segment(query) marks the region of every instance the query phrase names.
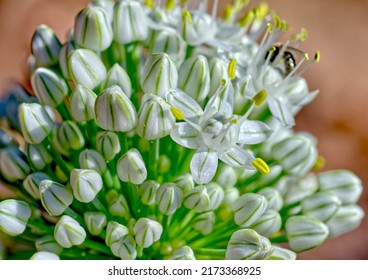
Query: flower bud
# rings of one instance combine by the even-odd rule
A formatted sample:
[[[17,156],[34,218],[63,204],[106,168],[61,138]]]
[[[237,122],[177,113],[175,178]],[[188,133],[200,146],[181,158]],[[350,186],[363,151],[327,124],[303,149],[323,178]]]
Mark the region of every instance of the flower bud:
[[[39,251],[49,252],[58,255],[62,252],[63,248],[56,242],[55,238],[51,235],[46,235],[48,236],[44,236],[36,240],[35,245],[36,249]]]
[[[70,182],[75,198],[80,201],[86,203],[90,202],[97,196],[98,192],[102,189],[103,183],[102,179],[99,173],[94,170],[88,169],[73,169],[70,174]]]
[[[286,222],[285,227],[289,245],[290,249],[296,252],[300,252],[304,251],[309,250],[323,243],[328,236],[329,232],[328,227],[323,223],[317,219],[312,217],[302,216],[291,216]]]
[[[48,135],[54,126],[54,123],[47,112],[43,106],[36,103],[22,103],[19,108],[19,117],[22,134],[27,143],[34,144],[38,144],[42,142]]]
[[[158,189],[156,195],[156,202],[159,208],[160,212],[166,215],[170,215],[174,214],[177,209],[181,206],[183,194],[179,187],[176,184],[172,183],[163,183]]]
[[[236,200],[232,206],[232,209],[234,213],[234,217],[235,223],[241,227],[245,228],[251,225],[255,222],[260,218],[267,208],[267,201],[264,196],[252,193],[246,193],[241,196]]]
[[[0,150],[0,171],[2,175],[7,181],[11,182],[15,182],[18,180],[22,180],[29,174],[31,170],[26,157],[22,152],[13,146],[8,147]]]
[[[148,35],[148,26],[147,19],[142,6],[138,1],[118,1],[115,6],[114,15],[113,25],[114,39],[122,44],[126,44],[138,41],[144,41]]]
[[[142,104],[140,109],[138,115],[137,131],[138,135],[147,140],[153,140],[165,137],[165,136],[169,135],[175,124],[175,119],[173,114],[171,111],[171,107],[169,103],[165,100],[159,97],[152,94],[145,94],[142,100]]]
[[[81,245],[84,241],[86,237],[86,233],[83,227],[75,220],[69,216],[65,215],[64,214],[56,224],[55,227],[54,235],[55,239],[61,246],[65,248],[69,248],[73,246],[74,245]]]
[[[211,212],[206,212],[201,214],[194,219],[192,223],[194,229],[200,232],[201,234],[206,235],[210,234],[212,231],[215,225],[215,216],[214,212],[210,211]]]
[[[263,236],[268,237],[269,237],[280,230],[282,221],[281,222],[281,217],[279,213],[277,211],[273,210],[266,210],[257,221],[249,227],[253,229]]]
[[[77,85],[72,94],[70,98],[71,110],[71,114],[77,122],[82,122],[95,119],[95,115],[94,106],[96,98],[96,94],[91,90],[86,87],[81,85]]]
[[[226,188],[224,191],[224,198],[222,204],[223,205],[225,205],[232,206],[234,203],[239,197],[240,196],[239,189],[235,187],[230,187],[232,188]]]
[[[119,140],[118,135],[113,132],[109,131],[102,131],[97,134],[96,139],[97,145],[97,149],[105,159],[107,161],[108,161],[112,160],[115,156],[115,155],[119,153],[121,149]]]
[[[202,212],[208,209],[209,209],[210,203],[210,198],[207,192],[207,188],[203,185],[199,185],[199,186],[193,188],[184,198],[183,203],[185,207],[194,211],[198,213]]]
[[[171,167],[171,162],[170,158],[166,155],[165,154],[161,154],[158,159],[157,164],[157,172],[161,174],[165,174],[169,172]]]
[[[223,80],[228,80],[228,68],[225,62],[219,58],[215,57],[213,57],[209,60],[210,78],[210,87],[209,96],[213,96],[221,85]]]
[[[71,77],[75,84],[79,84],[84,86],[92,90],[102,82],[106,77],[106,69],[103,63],[99,57],[92,51],[87,49],[77,49],[72,52],[69,56],[69,72]]]
[[[40,194],[39,185],[41,181],[46,180],[51,180],[51,179],[46,173],[40,172],[37,172],[29,174],[23,181],[23,186],[25,189],[34,199],[39,200],[40,198]]]
[[[111,247],[112,244],[130,233],[127,227],[118,223],[114,221],[109,221],[107,225],[106,232],[106,236],[105,241],[107,246]]]
[[[152,180],[148,180],[139,186],[139,192],[141,199],[142,203],[146,205],[151,205],[155,203],[156,198],[156,194],[158,189],[160,185],[158,182]]]
[[[104,10],[98,7],[90,5],[84,9],[76,16],[73,33],[73,37],[78,45],[84,48],[90,49],[94,51],[102,51],[108,48],[111,43],[113,38],[113,34],[111,26],[106,13]]]
[[[270,241],[266,238],[260,235],[255,231],[251,229],[242,229],[233,233],[231,237],[227,247],[225,259],[230,260],[246,260],[244,259],[253,260],[266,259],[272,254],[273,250]]]
[[[283,197],[284,201],[284,205],[289,205],[294,203],[299,202],[313,194],[315,192],[316,192],[318,187],[316,178],[314,174],[310,174],[302,178],[294,177],[293,176],[289,177],[290,178],[283,183],[287,184],[289,188],[286,192]]]
[[[128,98],[132,97],[131,96],[132,91],[131,82],[129,77],[125,69],[119,65],[120,64],[115,63],[108,72],[105,80],[103,84],[103,88],[107,88],[111,87],[115,85],[119,86]]]
[[[344,205],[339,208],[337,212],[327,223],[330,232],[330,236],[335,237],[339,236],[355,229],[360,225],[365,215],[363,210],[360,206],[352,204],[353,205]]]
[[[136,243],[134,239],[131,235],[128,234],[118,239],[112,243],[110,247],[112,252],[116,257],[120,257],[123,260],[133,260],[136,258],[137,254],[136,247]]]
[[[180,175],[174,179],[173,184],[174,182],[181,191],[182,191],[183,195],[185,195],[191,191],[194,187],[194,181],[192,175],[189,173],[185,173],[187,174]]]
[[[173,260],[196,260],[193,250],[188,246],[184,246],[174,252],[173,255],[168,259]]]
[[[15,236],[23,233],[26,228],[27,222],[31,215],[31,209],[27,203],[23,201],[19,200],[12,199],[8,199],[0,202],[0,229],[8,235]]]
[[[219,207],[223,200],[225,195],[224,191],[221,187],[221,186],[214,182],[212,182],[206,185],[208,195],[210,199],[209,206],[207,210],[208,211],[213,211],[217,209]]]
[[[264,188],[259,191],[258,194],[263,196],[266,198],[267,202],[267,209],[269,210],[273,210],[278,211],[282,208],[283,204],[283,200],[278,190],[275,189],[270,187],[266,187],[268,188]]]
[[[107,18],[109,22],[112,22],[113,18],[115,0],[93,0],[92,2],[88,4],[89,6],[98,7],[102,9],[106,12]]]
[[[179,74],[178,87],[194,99],[198,101],[203,101],[207,96],[209,92],[210,88],[210,76],[208,63],[206,58],[201,55],[197,55],[199,56],[189,58],[182,63],[179,70]]]
[[[165,97],[165,93],[169,90],[177,87],[178,75],[177,69],[175,64],[172,60],[167,54],[163,53],[158,53],[152,55],[148,57],[145,63],[141,80],[141,84],[142,90],[146,93],[151,93],[159,96],[163,98]]]
[[[5,148],[8,146],[19,146],[10,133],[6,130],[2,128],[0,128],[0,149]]]
[[[232,167],[228,165],[222,165],[218,171],[215,179],[216,183],[223,187],[224,189],[234,187],[238,179],[237,173],[236,172],[233,167]]]
[[[277,246],[272,246],[273,250],[273,253],[266,259],[269,260],[295,260],[297,255],[293,251]]]
[[[61,146],[67,151],[71,149],[74,150],[78,150],[84,147],[85,143],[85,140],[81,131],[77,125],[74,122],[70,121],[63,121],[59,127],[57,128],[56,135],[58,141]]]
[[[303,215],[313,217],[325,223],[333,217],[337,212],[341,204],[341,202],[337,196],[332,193],[326,192],[318,192],[306,198],[301,202],[302,210]]]
[[[63,185],[53,181],[49,180],[42,180],[39,185],[40,195],[42,204],[49,215],[54,216],[58,216],[62,214],[65,210],[72,203],[73,199],[72,191],[67,187],[63,186]]]
[[[51,252],[42,251],[34,253],[30,259],[31,260],[43,260],[41,261],[48,260],[60,260],[59,256],[56,254]]]
[[[106,198],[108,205],[109,212],[114,216],[123,217],[127,217],[129,214],[129,207],[127,202],[123,195],[116,192],[116,190],[111,190],[107,193]]]
[[[90,169],[94,170],[101,175],[105,172],[107,168],[105,160],[101,154],[94,150],[88,149],[86,149],[81,152],[79,156],[79,163],[81,168],[86,169]]]
[[[48,105],[52,107],[56,107],[64,101],[64,97],[68,94],[68,88],[66,83],[64,79],[50,69],[41,67],[36,69],[32,75],[31,80],[32,87],[34,91],[37,98],[42,105]]]
[[[317,179],[320,190],[324,191],[328,191],[333,193],[339,198],[343,205],[356,203],[362,194],[363,188],[361,181],[355,174],[349,171],[345,170],[331,170],[318,174]]]
[[[59,64],[64,78],[68,80],[70,80],[71,79],[69,62],[69,57],[72,52],[77,49],[74,42],[69,40],[61,47],[59,55]]]
[[[67,172],[61,168],[59,167],[61,166],[56,165],[54,169],[54,171],[55,175],[59,182],[63,183],[67,183],[69,180],[69,178],[70,172]],[[73,165],[71,163],[65,162],[66,167],[68,170],[72,170],[73,169]]]
[[[182,52],[183,46],[183,42],[178,34],[174,32],[167,30],[161,30],[155,34],[157,36],[153,36],[152,40],[150,40],[150,54],[161,53],[165,53],[169,55],[175,61],[179,59]]]
[[[26,144],[25,150],[26,150],[27,157],[32,168],[36,170],[40,170],[44,169],[47,165],[51,163],[53,159],[47,150],[44,145],[40,145],[36,144],[32,145],[33,144]]]
[[[40,25],[36,30],[33,35],[32,39],[31,44],[32,53],[35,58],[37,66],[41,67],[45,67],[53,65],[57,63],[60,50],[61,44],[59,40],[52,29],[45,25]]]
[[[87,226],[89,233],[93,235],[98,235],[102,232],[105,227],[107,223],[107,219],[105,215],[103,213],[97,212],[85,212],[84,215],[84,220]]]
[[[130,100],[121,89],[117,86],[113,86],[106,89],[97,97],[95,105],[95,111],[97,123],[100,127],[106,130],[126,132],[132,129],[136,126],[137,120],[137,113],[134,106]]]
[[[120,157],[117,163],[117,173],[120,180],[125,182],[129,182],[135,184],[142,184],[146,180],[147,176],[147,171],[142,157],[138,150],[133,148]]]
[[[149,248],[152,244],[160,239],[163,229],[162,225],[156,221],[146,218],[140,218],[135,225],[134,228],[135,239],[138,245],[144,248]]]

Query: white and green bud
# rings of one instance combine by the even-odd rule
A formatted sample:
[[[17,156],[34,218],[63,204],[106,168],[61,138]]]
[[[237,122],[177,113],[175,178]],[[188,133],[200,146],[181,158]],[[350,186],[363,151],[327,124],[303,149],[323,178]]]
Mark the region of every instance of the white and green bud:
[[[129,207],[127,202],[125,198],[122,194],[118,194],[116,190],[111,190],[107,193],[106,198],[108,205],[109,212],[114,216],[123,217],[127,217],[129,214]]]
[[[127,227],[114,221],[109,221],[107,225],[106,232],[106,236],[105,241],[106,245],[110,247],[113,243],[124,237],[129,234],[129,231]]]
[[[199,56],[191,57],[183,62],[180,67],[179,72],[178,87],[194,99],[198,101],[202,101],[208,96],[210,88],[210,73],[208,63],[206,57],[202,55],[197,55]]]
[[[201,233],[201,234],[206,235],[210,234],[212,232],[215,225],[215,216],[214,212],[210,211],[211,212],[206,212],[201,214],[194,219],[192,223],[193,228]]]
[[[209,96],[213,96],[216,92],[221,85],[222,87],[222,82],[223,80],[227,81],[229,79],[228,72],[228,66],[222,59],[215,57],[214,57],[209,60],[210,81],[210,85]]]
[[[181,206],[183,194],[179,187],[176,184],[172,183],[163,183],[158,189],[156,195],[156,202],[159,208],[160,212],[166,215],[170,215],[174,214],[177,209]]]
[[[98,152],[94,150],[90,149],[87,149],[82,151],[79,155],[79,163],[81,168],[86,169],[90,169],[94,170],[101,175],[106,171],[107,167],[106,162],[103,156]]]
[[[85,143],[85,140],[82,133],[80,129],[74,122],[70,121],[63,121],[57,129],[56,132],[56,137],[58,141],[58,142],[63,148],[64,149],[68,151],[71,150],[78,150],[84,147]]]
[[[73,51],[72,51],[68,58],[69,60],[69,72],[72,79],[76,85],[79,84],[84,86],[92,90],[105,80],[107,70],[100,58],[93,51],[86,49],[78,49]]]
[[[212,182],[206,185],[208,195],[210,199],[209,206],[207,210],[209,211],[213,211],[215,210],[220,206],[224,199],[225,193],[221,186],[218,184],[214,182]]]
[[[165,53],[175,60],[179,59],[183,49],[183,42],[179,35],[177,33],[167,30],[161,30],[155,34],[150,42],[150,54],[159,53]]]
[[[248,227],[258,221],[267,208],[267,201],[264,196],[252,193],[246,193],[239,197],[232,205],[232,209],[234,213],[234,219],[236,224],[244,228]]]
[[[316,218],[324,223],[331,219],[336,214],[338,210],[341,205],[341,202],[338,197],[334,194],[330,192],[318,192],[304,199],[301,203],[302,211],[303,215],[304,215]]]
[[[136,242],[134,238],[129,234],[126,235],[118,239],[113,242],[112,243],[110,247],[112,252],[115,256],[120,258],[123,260],[132,260],[136,259],[137,253],[136,246]]]
[[[334,193],[341,201],[343,205],[356,203],[362,194],[363,188],[361,180],[353,173],[347,170],[331,170],[318,174],[317,179],[320,190],[324,191],[328,191]]]
[[[54,237],[55,236],[49,235],[46,236],[44,236],[36,240],[35,245],[36,249],[39,251],[41,251],[53,253],[59,256],[63,249],[56,241]]]
[[[51,179],[48,174],[41,172],[36,172],[30,174],[24,179],[23,184],[24,189],[35,199],[38,200],[40,199],[40,195],[39,186],[40,182],[44,180],[51,180]]]
[[[78,48],[75,45],[74,41],[69,40],[61,47],[59,55],[59,64],[64,78],[68,80],[70,80],[71,79],[69,62],[69,57],[72,52]]]
[[[7,181],[11,182],[15,182],[18,180],[23,180],[31,171],[31,170],[26,157],[21,151],[16,148],[12,146],[8,146],[8,147],[0,150],[0,171],[2,175]]]
[[[123,155],[119,159],[116,167],[118,176],[121,181],[128,182],[135,184],[142,184],[146,180],[147,176],[147,170],[143,159],[141,155],[137,149],[133,148],[128,151]]]
[[[22,134],[27,143],[34,144],[39,144],[47,137],[54,126],[54,122],[50,117],[46,110],[42,105],[35,103],[22,103],[19,108],[19,118]]]
[[[108,18],[109,22],[112,22],[113,20],[114,7],[115,1],[113,0],[93,0],[87,5],[91,6],[98,7],[104,10],[105,11]]]
[[[195,184],[192,176],[190,173],[187,173],[180,175],[174,179],[173,183],[174,183],[179,187],[183,194],[184,195],[185,195],[191,191],[194,187]]]
[[[69,216],[65,215],[63,215],[56,224],[55,226],[54,235],[55,240],[64,248],[69,248],[75,245],[76,246],[81,245],[84,241],[86,237],[86,233],[83,227],[75,220]]]
[[[149,247],[155,242],[159,240],[163,231],[163,228],[161,224],[151,219],[145,218],[140,218],[135,225],[134,228],[135,239],[138,245],[144,248],[148,248]]]
[[[28,160],[33,169],[38,170],[43,170],[47,165],[51,163],[53,159],[50,154],[47,150],[44,145],[36,144],[26,144],[25,148]]]
[[[193,250],[188,246],[184,246],[179,249],[173,252],[172,256],[168,259],[173,260],[196,260]]]
[[[152,180],[148,180],[139,185],[139,192],[142,203],[146,205],[151,205],[155,203],[156,199],[156,194],[158,189],[160,185],[158,182]]]
[[[103,83],[103,88],[107,88],[111,87],[115,85],[119,86],[128,98],[130,98],[132,92],[132,88],[130,79],[125,69],[118,64],[116,62],[107,73],[106,79]]]
[[[134,106],[131,101],[119,87],[115,85],[111,87],[104,90],[97,98],[95,104],[95,112],[97,123],[102,129],[114,131],[118,131],[125,132],[131,130],[136,126],[137,120],[137,113]]]
[[[137,131],[138,135],[147,140],[153,140],[165,137],[169,134],[175,125],[175,118],[171,110],[171,105],[164,99],[158,96],[151,94],[145,94],[142,100],[142,104],[140,109],[138,115]]]
[[[296,252],[300,252],[312,249],[320,245],[325,241],[329,234],[329,230],[327,226],[316,218],[305,216],[291,216],[286,222],[285,226],[288,242],[290,249]]]
[[[236,172],[232,166],[226,165],[221,165],[223,166],[218,169],[215,179],[216,183],[217,183],[224,188],[224,189],[234,187],[238,179],[238,176]]]
[[[57,152],[59,154],[64,155],[68,155],[69,153],[69,147],[67,142],[67,146],[62,145],[59,138],[57,134],[58,129],[60,126],[60,124],[56,124],[52,132],[50,133],[51,137],[51,141],[50,141],[52,146]]]
[[[189,209],[193,210],[195,212],[199,213],[205,211],[209,209],[210,203],[210,199],[206,186],[202,185],[200,185],[195,187],[184,197],[183,202],[184,206]]]
[[[84,220],[88,230],[91,235],[99,235],[103,230],[107,224],[107,219],[105,215],[103,213],[99,212],[85,212],[84,215]]]
[[[68,94],[68,88],[65,80],[56,73],[48,68],[41,67],[36,69],[32,75],[31,80],[31,84],[35,94],[37,98],[42,105],[47,105],[52,107],[56,107],[64,101],[64,97]]]
[[[138,1],[118,1],[115,5],[113,25],[114,39],[122,44],[126,44],[138,41],[144,41],[148,35],[148,25],[146,15],[142,6]]]
[[[73,195],[71,189],[59,183],[49,180],[44,180],[40,182],[39,187],[40,195],[42,204],[49,215],[54,216],[58,216],[62,214],[71,204],[73,200]]]
[[[258,194],[263,196],[266,198],[267,202],[267,209],[269,210],[273,210],[278,211],[282,208],[283,204],[283,199],[279,191],[274,188],[270,187],[266,187],[268,188],[264,188],[259,191]]]
[[[171,167],[171,163],[172,163],[169,157],[165,154],[161,154],[158,159],[157,164],[157,172],[161,174],[165,174],[169,172]]]
[[[58,62],[59,53],[61,48],[61,44],[59,40],[52,29],[45,25],[40,25],[36,30],[33,35],[31,42],[31,47],[32,53],[35,59],[36,65],[40,67],[45,67],[53,65]]]
[[[277,188],[283,184],[287,185],[288,189],[283,197],[284,205],[289,205],[294,203],[299,202],[316,192],[318,188],[317,183],[316,176],[312,173],[302,178],[295,177],[291,176],[283,180],[285,182],[280,182],[281,184]]]
[[[31,256],[30,260],[42,260],[40,261],[49,260],[60,260],[59,256],[57,254],[50,252],[44,251],[41,251],[37,252]]]
[[[121,148],[119,138],[117,134],[113,132],[109,131],[102,131],[97,133],[96,140],[96,147],[97,149],[105,159],[106,161],[110,161],[111,160],[120,152]]]
[[[146,61],[144,65],[143,72],[141,79],[141,86],[144,93],[151,93],[159,96],[163,98],[165,97],[165,93],[169,90],[177,87],[178,77],[178,72],[175,64],[171,58],[167,54],[163,53],[158,53],[149,56]]]
[[[90,5],[82,10],[76,17],[74,26],[73,35],[75,40],[78,45],[84,48],[90,49],[94,51],[103,51],[109,47],[111,43],[113,38],[113,34],[111,25],[106,12],[101,8],[94,6]]]
[[[266,210],[257,221],[249,227],[253,229],[263,236],[268,237],[276,233],[280,230],[282,223],[281,217],[279,213],[280,212],[278,212],[274,210]]]
[[[23,201],[19,200],[12,199],[8,199],[0,202],[0,229],[8,235],[15,236],[23,233],[26,228],[29,219],[31,215],[31,209],[27,203]]]
[[[86,87],[81,85],[77,85],[72,94],[70,98],[70,112],[73,118],[78,122],[82,122],[95,119],[95,114],[94,107],[95,101],[97,97],[93,91]]]
[[[56,165],[54,169],[54,171],[55,175],[59,182],[63,183],[67,183],[69,180],[69,173],[58,165]],[[65,164],[68,170],[69,171],[73,168],[73,165],[71,163],[67,162],[65,162]]]
[[[249,229],[242,229],[233,233],[230,239],[227,247],[225,259],[230,260],[261,260],[266,259],[272,254],[273,250],[271,243],[268,239],[258,234],[255,230]]]
[[[365,215],[364,210],[358,205],[353,204],[351,205],[344,205],[340,207],[334,217],[333,217],[326,223],[329,229],[330,236],[336,237],[353,230],[357,228],[361,223]]]
[[[224,189],[224,198],[222,204],[223,205],[225,205],[232,206],[235,201],[240,197],[240,193],[238,188],[234,187],[232,187]]]
[[[290,250],[277,246],[272,246],[273,250],[273,253],[266,259],[269,260],[295,260],[297,256],[296,253]]]
[[[86,203],[90,202],[96,197],[98,193],[103,187],[103,182],[100,174],[94,170],[90,169],[73,169],[70,174],[70,182],[73,192],[74,196],[78,201]]]
[[[8,146],[19,146],[13,137],[6,129],[0,128],[0,149],[4,148]]]

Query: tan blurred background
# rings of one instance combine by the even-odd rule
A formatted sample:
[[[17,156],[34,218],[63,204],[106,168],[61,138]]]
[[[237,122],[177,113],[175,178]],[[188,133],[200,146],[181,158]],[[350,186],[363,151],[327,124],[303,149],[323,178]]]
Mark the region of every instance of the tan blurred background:
[[[321,50],[321,62],[313,67],[305,76],[309,82],[311,90],[320,89],[320,94],[315,101],[301,112],[297,119],[296,130],[306,130],[316,135],[319,140],[318,149],[327,161],[325,169],[350,169],[362,179],[364,185],[368,186],[368,114],[368,77],[368,0],[293,0],[268,0],[269,5],[291,24],[295,32],[305,26],[309,32],[309,38],[301,47],[312,54],[316,50]],[[10,81],[26,82],[26,60],[30,50],[30,41],[34,30],[40,24],[46,24],[53,28],[63,43],[67,29],[73,25],[74,16],[90,1],[82,0],[0,0],[0,93],[6,88]],[[329,240],[317,249],[301,254],[300,259],[368,259],[368,192],[366,188],[360,202],[367,214],[360,228],[339,238]],[[255,5],[261,1],[251,1],[250,7]],[[221,6],[230,1],[220,1]]]

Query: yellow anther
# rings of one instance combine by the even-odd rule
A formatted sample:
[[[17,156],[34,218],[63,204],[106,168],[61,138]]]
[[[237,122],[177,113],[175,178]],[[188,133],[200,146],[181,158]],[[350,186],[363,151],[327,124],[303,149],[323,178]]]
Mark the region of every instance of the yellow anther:
[[[305,60],[309,60],[309,56],[308,53],[304,53],[304,58]]]
[[[283,32],[287,32],[288,31],[290,26],[289,25],[285,20],[282,20],[281,23],[281,28],[280,28]]]
[[[226,79],[222,79],[221,82],[221,84],[223,87],[226,86],[227,82]]]
[[[235,79],[236,73],[236,61],[235,59],[231,59],[231,60],[228,66],[228,75],[231,80]]]
[[[183,5],[185,5],[187,2],[187,0],[180,0],[180,4]]]
[[[281,27],[281,19],[275,14],[273,17],[274,22],[275,26],[277,29],[281,29],[282,25]]]
[[[268,12],[269,8],[268,4],[264,2],[260,3],[256,9],[256,15],[257,19],[260,19],[261,20],[265,18]]]
[[[234,10],[237,12],[244,8],[244,7],[248,5],[249,1],[250,0],[235,0],[234,2],[233,0]]]
[[[233,12],[233,8],[232,5],[227,5],[229,6],[226,6],[223,12],[222,17],[225,20],[227,20],[231,18],[233,14],[234,10]]]
[[[153,8],[155,7],[155,1],[153,0],[145,0],[144,3],[145,6],[152,9]]]
[[[314,172],[319,170],[323,168],[325,165],[325,158],[321,157],[323,156],[318,156],[316,161],[313,167],[312,166],[312,171],[314,171]]]
[[[166,0],[166,4],[165,5],[166,9],[170,11],[171,10],[175,7],[175,5],[176,1],[174,0]]]
[[[230,124],[234,124],[233,125],[237,124],[237,120],[238,119],[234,118],[230,120]]]
[[[242,17],[238,20],[239,25],[242,27],[248,26],[248,25],[254,18],[254,14],[252,10],[250,11],[249,11]]]
[[[303,42],[307,39],[308,35],[308,32],[306,28],[302,28],[300,32],[301,36],[301,41]]]
[[[182,20],[185,21],[187,20],[191,25],[192,22],[192,18],[190,12],[188,10],[184,10],[182,13]]]
[[[263,104],[266,99],[268,95],[266,91],[264,90],[260,90],[252,99],[252,100],[257,107],[259,107]]]
[[[260,158],[256,158],[256,159],[252,161],[252,165],[261,173],[264,174],[268,174],[270,171],[270,169],[266,162],[265,162]]]
[[[269,49],[269,52],[272,53],[275,51],[276,51],[277,48],[275,46],[271,46]]]
[[[170,109],[177,121],[178,120],[183,120],[185,117],[184,113],[178,108],[174,107],[171,107]]]
[[[272,32],[273,28],[273,27],[271,23],[267,23],[267,28],[268,32]]]
[[[320,61],[320,51],[316,51],[314,58],[315,61],[318,62]]]

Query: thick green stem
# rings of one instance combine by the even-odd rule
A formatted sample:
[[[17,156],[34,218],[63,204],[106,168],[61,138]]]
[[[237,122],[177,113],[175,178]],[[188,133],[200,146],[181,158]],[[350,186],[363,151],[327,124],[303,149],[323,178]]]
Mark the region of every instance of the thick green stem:
[[[157,176],[157,170],[159,155],[159,140],[157,139],[158,140],[153,140],[149,142],[149,173],[148,175],[150,179],[156,180]]]
[[[131,98],[132,102],[137,110],[138,110],[139,106],[139,98],[140,88],[138,68],[139,64],[139,45],[135,42],[131,43],[124,46],[125,52],[125,59],[126,69],[128,74],[131,81],[132,89],[132,93]]]

